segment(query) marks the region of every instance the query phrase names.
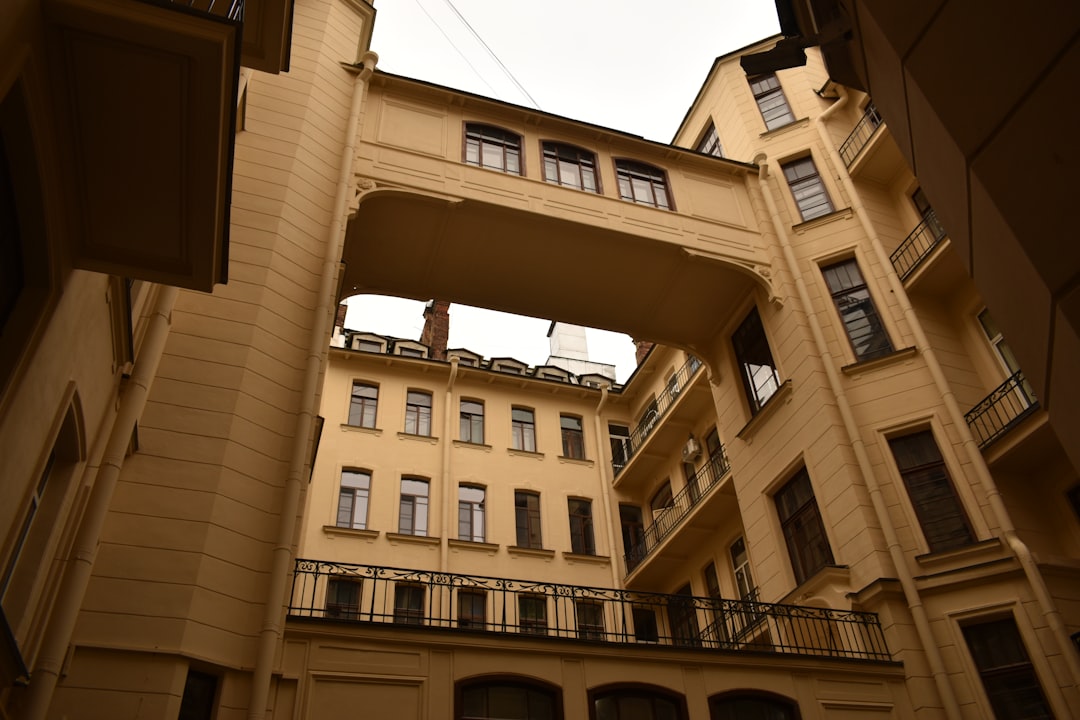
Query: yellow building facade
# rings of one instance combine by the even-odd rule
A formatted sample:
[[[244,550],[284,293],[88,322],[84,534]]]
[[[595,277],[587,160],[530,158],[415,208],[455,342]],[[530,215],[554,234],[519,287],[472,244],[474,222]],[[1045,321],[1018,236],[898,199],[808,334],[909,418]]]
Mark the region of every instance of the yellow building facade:
[[[246,3],[243,18],[133,1],[25,0],[0,19],[4,266],[0,423],[4,716],[13,717],[307,718],[360,709],[375,717],[926,717],[1068,717],[1079,714],[1077,476],[1045,414],[869,98],[829,83],[822,62],[747,80],[738,55],[770,48],[772,40],[717,60],[670,146],[378,71],[368,47],[374,8],[352,0]],[[461,302],[625,332],[654,346],[627,384],[419,343],[347,331],[344,347],[328,347],[338,300],[364,291]]]

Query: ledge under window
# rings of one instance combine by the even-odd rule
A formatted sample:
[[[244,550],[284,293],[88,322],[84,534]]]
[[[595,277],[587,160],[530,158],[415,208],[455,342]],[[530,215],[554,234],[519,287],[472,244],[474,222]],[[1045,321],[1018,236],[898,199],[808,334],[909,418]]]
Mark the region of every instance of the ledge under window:
[[[340,527],[338,526],[324,525],[322,528],[324,534],[331,536],[355,537],[370,540],[377,538],[380,532],[376,530]]]
[[[387,532],[386,537],[393,543],[400,542],[430,545],[439,545],[442,539],[438,537],[416,535],[401,533],[395,533]]]
[[[378,436],[382,434],[382,429],[376,428],[370,428],[345,424],[341,424],[340,427],[343,430],[353,432],[358,432]]]
[[[544,459],[544,453],[532,451],[528,451],[511,448],[507,448],[507,452],[511,455],[531,458],[539,460]]]
[[[766,418],[775,413],[777,407],[790,401],[792,390],[792,381],[789,379],[784,381],[773,395],[766,403],[738,432],[735,436],[749,443],[759,426],[765,422]]]
[[[811,576],[805,580],[778,602],[782,604],[800,604],[808,598],[821,595],[823,589],[830,585],[842,586],[846,587],[850,585],[850,568],[845,565],[830,564],[822,567]]]
[[[397,437],[404,440],[425,441],[433,445],[438,443],[438,437],[427,435],[419,435],[402,432],[398,432]]]
[[[566,561],[603,565],[610,565],[610,557],[590,554],[585,554],[563,551],[562,556]]]
[[[917,348],[913,347],[906,347],[892,352],[883,356],[867,360],[857,362],[842,366],[841,370],[844,374],[857,377],[863,372],[876,370],[912,358],[918,353]]]
[[[475,443],[459,440],[453,440],[451,444],[455,447],[458,447],[484,451],[489,453],[494,448],[490,445],[479,443]]]
[[[589,459],[577,458],[572,458],[560,455],[558,459],[560,463],[574,464],[589,467],[594,467],[594,461]]]
[[[776,128],[760,133],[759,137],[765,139],[771,138],[782,134],[793,129],[805,127],[809,125],[809,117],[803,117]]]
[[[462,549],[473,551],[485,552],[489,554],[493,554],[498,551],[500,545],[491,543],[450,538],[448,542],[449,547],[453,548]]]
[[[512,555],[528,556],[549,559],[551,559],[556,555],[554,550],[539,548],[530,548],[518,546],[510,546],[506,549]]]
[[[948,550],[923,554],[915,557],[916,562],[921,566],[935,572],[947,572],[953,569],[952,565],[958,562],[960,568],[965,569],[976,562],[980,556],[987,556],[988,560],[992,556],[999,554],[1003,547],[1001,542],[996,536],[992,538]]]
[[[818,226],[830,223],[837,220],[845,219],[850,219],[853,215],[853,210],[849,207],[836,210],[830,213],[796,224],[792,226],[792,231],[797,234],[801,234]]]

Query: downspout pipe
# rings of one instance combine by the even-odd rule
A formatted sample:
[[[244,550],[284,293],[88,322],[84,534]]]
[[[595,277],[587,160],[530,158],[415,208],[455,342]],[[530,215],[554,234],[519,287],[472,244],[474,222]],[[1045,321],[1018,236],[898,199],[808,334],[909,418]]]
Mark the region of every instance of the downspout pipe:
[[[888,546],[888,551],[900,583],[918,635],[924,650],[947,717],[951,720],[960,720],[962,716],[957,698],[949,681],[942,656],[933,636],[926,612],[912,575],[907,565],[895,527],[888,512],[888,506],[876,477],[843,386],[836,369],[837,365],[828,348],[817,314],[813,312],[809,293],[768,183],[769,168],[766,154],[759,154],[754,160],[759,166],[759,185],[789,272],[793,279],[840,415],[870,497],[873,508]]]
[[[940,394],[990,506],[992,514],[1008,546],[1017,558],[1068,668],[1074,684],[1080,685],[1080,655],[1071,641],[1068,630],[1030,549],[1018,534],[995,482],[954,394],[943,372],[935,351],[924,332],[902,282],[872,223],[843,161],[829,136],[824,123],[829,119],[830,112],[849,97],[847,90],[840,85],[841,99],[818,117],[815,122],[819,135],[849,197],[852,209],[869,239],[877,260],[884,268],[892,293],[896,297],[914,338],[916,347],[923,357],[937,390]],[[1048,692],[1058,696],[1060,707],[1066,707],[1060,688],[1055,685]]]
[[[442,466],[443,520],[443,536],[440,546],[440,570],[446,572],[448,568],[449,538],[451,537],[453,517],[453,494],[451,490],[451,469],[452,455],[451,451],[453,426],[453,392],[459,370],[459,359],[457,355],[450,357],[450,372],[445,392],[444,415],[445,413],[442,446]]]
[[[263,621],[253,673],[248,712],[249,720],[265,720],[272,672],[284,622],[283,602],[290,573],[293,540],[303,486],[304,470],[308,457],[321,367],[328,345],[329,322],[335,309],[335,279],[341,255],[350,199],[354,183],[353,175],[357,138],[367,81],[371,77],[378,57],[373,51],[364,52],[359,64],[350,68],[355,73],[350,112],[345,130],[344,145],[341,153],[336,196],[324,250],[323,266],[317,298],[319,303],[314,312],[299,409],[293,434],[293,445],[274,546]]]
[[[30,684],[23,716],[27,720],[41,720],[46,717],[91,576],[102,532],[137,421],[143,413],[153,380],[156,376],[170,330],[171,313],[179,292],[176,287],[162,286],[159,290],[139,356],[120,398],[120,404],[78,532],[47,631]]]
[[[602,439],[605,435],[600,413],[609,399],[609,389],[601,386],[601,395],[594,414],[594,422],[596,442],[596,462],[598,467],[599,491],[603,506],[604,515],[607,520],[606,524],[606,534],[610,558],[610,568],[613,589],[622,587],[617,558],[616,541],[614,530],[616,519],[612,512],[611,494],[613,493],[613,479],[611,475],[611,464],[605,461],[604,448]]]

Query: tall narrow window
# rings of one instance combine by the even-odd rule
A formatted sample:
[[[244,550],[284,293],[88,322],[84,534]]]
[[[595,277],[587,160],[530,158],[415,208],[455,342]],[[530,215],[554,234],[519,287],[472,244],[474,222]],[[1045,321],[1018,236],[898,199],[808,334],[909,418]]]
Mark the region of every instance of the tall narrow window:
[[[576,600],[575,607],[578,637],[583,639],[604,640],[606,635],[605,630],[603,606],[600,602],[585,600]]]
[[[512,411],[512,449],[536,452],[535,424],[534,413],[531,409],[514,407]]]
[[[997,720],[1052,720],[1054,716],[1047,701],[1014,620],[1010,617],[992,621],[969,625],[963,628],[964,637]]]
[[[563,453],[564,457],[576,459],[584,459],[585,455],[584,448],[582,420],[579,416],[561,415],[560,419]]]
[[[465,153],[465,163],[512,174],[521,174],[521,136],[502,129],[475,123],[467,123],[466,128]]]
[[[630,432],[628,427],[616,424],[608,424],[609,439],[612,455],[612,463],[613,469],[616,474],[624,467],[630,456]]]
[[[568,503],[572,553],[594,555],[595,549],[591,508],[591,500],[569,498]]]
[[[362,587],[361,581],[352,579],[330,578],[327,585],[326,606],[326,617],[349,620],[359,619],[360,600]]]
[[[912,201],[926,225],[933,235],[936,240],[940,240],[945,237],[946,233],[943,227],[938,220],[934,211],[920,186],[912,195]]]
[[[408,391],[405,416],[405,433],[414,435],[431,436],[432,404],[432,397],[430,393],[418,391]]]
[[[732,341],[736,358],[752,415],[756,414],[776,392],[779,388],[779,379],[777,371],[758,311],[755,306],[732,335]]]
[[[420,625],[424,624],[425,610],[425,588],[420,585],[407,584],[398,582],[395,586],[394,607],[394,622],[399,624]]]
[[[1013,352],[1004,339],[1003,335],[987,309],[983,309],[978,315],[978,320],[1002,367],[1010,376],[1020,371],[1020,366]],[[1025,406],[1036,402],[1036,398],[1028,382],[1024,379],[1018,392],[1022,393]]]
[[[634,628],[635,640],[639,642],[655,643],[659,641],[659,632],[656,615],[656,609],[652,606],[636,606],[632,608],[632,617]]]
[[[620,195],[621,199],[664,209],[671,209],[665,173],[659,169],[643,163],[629,160],[616,160],[616,168]]]
[[[926,540],[931,552],[938,552],[964,546],[975,542],[975,537],[946,468],[938,447],[930,430],[926,430],[888,440],[889,444]]]
[[[547,142],[543,143],[544,166],[544,179],[549,182],[595,193],[599,191],[597,180],[595,155],[591,152],[565,144]]]
[[[477,486],[460,485],[459,490],[459,539],[474,542],[485,542],[485,489]]]
[[[766,126],[767,130],[773,130],[795,121],[795,119],[776,76],[771,74],[757,76],[749,79],[751,89]]]
[[[756,590],[749,561],[744,538],[740,537],[730,546],[730,553],[735,583],[739,598],[745,600],[752,600],[756,598]]]
[[[542,542],[540,516],[540,496],[536,493],[525,491],[515,491],[516,543],[518,547],[539,549],[543,547]]]
[[[463,589],[458,592],[458,627],[464,628],[481,629],[486,628],[486,591],[479,589]]]
[[[711,610],[712,620],[711,626],[706,630],[705,637],[710,640],[721,642],[726,641],[728,637],[724,620],[724,615],[721,600],[721,592],[716,568],[714,563],[710,562],[704,568],[703,573],[708,597],[714,602]]]
[[[428,498],[429,486],[426,480],[403,478],[401,482],[401,494],[399,512],[399,533],[420,536],[427,536],[428,508]]]
[[[705,133],[695,149],[701,153],[718,157],[723,157],[722,147],[714,124],[710,123]]]
[[[189,669],[187,675],[177,720],[211,720],[214,716],[214,710],[218,692],[217,693],[219,678],[212,674]]]
[[[668,598],[668,611],[671,628],[673,644],[686,647],[692,647],[699,646],[701,641],[696,607],[691,587],[688,583]]]
[[[817,170],[812,158],[808,156],[782,165],[783,171],[803,221],[807,221],[831,213],[834,209],[824,184]]]
[[[371,428],[375,428],[378,397],[378,386],[353,381],[348,424],[352,426]]]
[[[857,264],[853,258],[821,268],[822,272],[856,357],[859,361],[872,359],[891,353],[893,348]]]
[[[519,594],[518,598],[519,612],[519,628],[521,633],[547,635],[547,623],[546,614],[547,604],[545,595],[533,594]]]
[[[469,443],[484,444],[484,404],[478,401],[462,399],[460,405],[460,440]]]
[[[336,525],[343,528],[366,529],[371,476],[367,471],[347,469],[342,471],[337,518]]]
[[[628,573],[636,567],[644,557],[644,549],[640,546],[644,538],[644,527],[641,509],[633,505],[620,504],[619,508],[622,539],[626,564],[626,569]]]
[[[804,467],[775,494],[775,501],[797,584],[801,584],[825,566],[833,564],[833,557],[808,473]]]

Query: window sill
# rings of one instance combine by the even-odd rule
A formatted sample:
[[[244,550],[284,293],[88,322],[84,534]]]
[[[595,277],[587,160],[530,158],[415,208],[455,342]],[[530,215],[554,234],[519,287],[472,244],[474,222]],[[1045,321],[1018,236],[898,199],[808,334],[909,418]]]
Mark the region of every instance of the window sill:
[[[833,212],[796,224],[792,226],[792,231],[798,234],[802,234],[809,230],[822,225],[828,224],[834,221],[850,219],[853,215],[853,210],[849,207],[833,211]]]
[[[601,565],[610,565],[610,557],[590,554],[585,554],[563,551],[562,554],[563,559],[571,563],[583,563]]]
[[[458,447],[484,451],[489,453],[494,448],[490,445],[479,443],[474,443],[467,441],[457,440],[453,440],[451,444],[455,447]]]
[[[915,559],[920,566],[934,572],[948,572],[955,565],[966,568],[975,563],[977,558],[984,556],[988,557],[1000,554],[1002,543],[996,536],[992,538],[961,547],[948,550],[917,555]]]
[[[484,542],[464,540],[451,538],[448,541],[448,547],[473,551],[485,552],[493,556],[498,550],[500,546],[496,544]]]
[[[386,532],[387,539],[391,541],[391,545],[400,542],[427,545],[439,545],[442,538],[436,537],[415,535],[402,533],[396,533]]]
[[[808,117],[804,117],[793,121],[780,127],[769,130],[759,134],[759,137],[763,139],[769,139],[786,133],[791,130],[808,126],[810,121]]]
[[[573,464],[588,467],[594,467],[594,461],[589,459],[579,458],[573,458],[560,455],[558,459],[560,463]]]
[[[345,431],[362,433],[377,436],[381,436],[382,432],[382,429],[376,428],[370,428],[359,426],[355,426],[347,424],[341,424],[340,428]]]
[[[322,529],[324,533],[329,536],[356,537],[371,540],[377,538],[380,532],[376,530],[361,529],[324,525]]]
[[[544,453],[532,451],[528,451],[511,448],[507,448],[507,451],[510,455],[530,458],[540,460],[544,459]]]
[[[550,560],[555,556],[555,551],[541,548],[532,548],[517,546],[509,546],[507,549],[509,554],[516,555],[543,558]]]
[[[402,432],[397,432],[397,438],[404,440],[409,440],[427,442],[433,445],[438,443],[438,437],[427,435],[419,435]]]
[[[790,401],[792,392],[792,382],[789,378],[783,382],[775,393],[769,400],[738,432],[735,436],[749,444],[757,430],[765,421],[769,417],[776,412],[776,408]]]
[[[886,355],[868,360],[855,362],[841,367],[841,372],[848,376],[859,377],[864,372],[873,371],[914,357],[918,352],[915,347],[908,347],[893,351]]]
[[[845,587],[845,591],[840,596],[846,595],[846,588],[850,583],[850,568],[845,565],[825,565],[796,587],[786,596],[777,602],[781,604],[802,604],[808,599],[814,596],[821,596],[824,589],[828,586],[832,585]]]

